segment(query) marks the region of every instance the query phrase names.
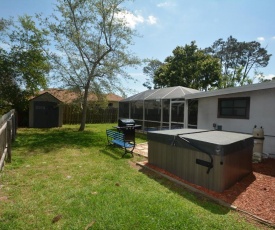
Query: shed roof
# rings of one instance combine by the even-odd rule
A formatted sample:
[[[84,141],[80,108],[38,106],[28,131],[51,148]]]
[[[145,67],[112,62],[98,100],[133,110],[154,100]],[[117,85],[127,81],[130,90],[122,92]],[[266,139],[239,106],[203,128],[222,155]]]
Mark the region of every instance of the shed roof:
[[[153,100],[164,99],[184,99],[186,95],[196,93],[201,91],[199,91],[194,89],[178,86],[174,86],[176,87],[171,87],[158,89],[148,90],[137,94],[127,98],[121,101],[121,102],[134,101]]]
[[[56,97],[50,93],[48,92],[44,92],[42,93],[37,96],[30,99],[29,101],[36,100],[43,97],[43,98],[48,97],[48,100],[50,98],[52,100],[59,102],[61,102],[61,100],[60,100]]]
[[[59,89],[52,88],[38,92],[38,96],[34,97],[35,98],[45,93],[49,93],[50,94],[62,102],[66,104],[68,104],[73,103],[78,101],[79,95],[75,92],[70,90],[64,89]],[[106,96],[106,100],[109,101],[115,102],[116,101],[121,101],[123,98],[117,95],[111,93],[104,95]],[[89,94],[88,99],[88,101],[97,101],[98,99],[98,97],[94,94]],[[31,100],[33,99],[32,97]]]
[[[186,95],[186,99],[194,99],[210,97],[217,96],[233,94],[247,92],[275,88],[275,80],[271,81],[262,83],[245,85],[246,86],[233,87],[222,89],[204,92],[200,92]]]

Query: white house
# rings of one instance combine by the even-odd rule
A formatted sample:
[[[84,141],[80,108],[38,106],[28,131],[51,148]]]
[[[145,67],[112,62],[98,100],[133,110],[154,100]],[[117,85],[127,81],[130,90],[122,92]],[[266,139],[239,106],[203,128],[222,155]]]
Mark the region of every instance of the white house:
[[[212,91],[189,94],[185,96],[186,105],[192,100],[198,100],[198,114],[197,129],[206,129],[210,130],[214,128],[215,125],[224,131],[228,131],[252,134],[254,126],[261,127],[264,129],[264,144],[263,151],[264,155],[271,157],[275,157],[275,81],[268,82],[243,86],[239,87],[229,88]],[[187,105],[185,108],[185,119],[187,119],[188,114]],[[185,127],[187,127],[188,123],[185,123]]]

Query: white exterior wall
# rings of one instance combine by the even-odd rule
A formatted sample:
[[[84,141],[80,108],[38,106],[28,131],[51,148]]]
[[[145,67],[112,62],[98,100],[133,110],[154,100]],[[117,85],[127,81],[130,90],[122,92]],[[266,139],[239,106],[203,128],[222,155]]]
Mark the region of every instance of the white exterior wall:
[[[263,153],[265,154],[274,156],[275,152],[275,88],[269,89],[240,93],[225,95],[216,96],[204,98],[199,98],[198,105],[198,129],[213,129],[213,123],[215,123],[222,126],[222,131],[228,131],[245,133],[252,134],[253,129],[256,124],[258,128],[259,127],[263,127],[265,136]],[[231,98],[233,97],[250,97],[250,108],[249,119],[241,119],[219,118],[217,117],[218,111],[218,98]]]

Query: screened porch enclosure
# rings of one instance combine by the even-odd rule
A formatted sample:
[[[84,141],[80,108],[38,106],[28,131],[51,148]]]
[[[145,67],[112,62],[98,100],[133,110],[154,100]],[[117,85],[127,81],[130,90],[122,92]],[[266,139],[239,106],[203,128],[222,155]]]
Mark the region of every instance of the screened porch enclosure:
[[[190,101],[188,105],[184,98],[186,94],[200,92],[196,90],[177,86],[179,87],[172,87],[152,90],[148,90],[125,99],[119,102],[119,118],[130,118],[135,120],[136,124],[141,125],[143,131],[158,130],[184,128],[196,128],[197,122],[197,101]],[[186,109],[188,116],[184,116]]]

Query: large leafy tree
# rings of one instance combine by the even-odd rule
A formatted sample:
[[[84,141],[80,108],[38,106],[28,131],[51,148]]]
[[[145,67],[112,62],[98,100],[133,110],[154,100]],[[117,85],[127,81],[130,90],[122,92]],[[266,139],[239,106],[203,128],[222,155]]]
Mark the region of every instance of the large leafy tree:
[[[219,58],[222,65],[222,72],[223,78],[221,87],[223,88],[237,86],[252,83],[253,79],[248,75],[252,72],[254,73],[258,73],[258,69],[267,66],[270,58],[271,54],[268,54],[266,49],[261,47],[260,43],[255,41],[249,42],[238,42],[237,39],[230,36],[226,41],[219,39],[214,42],[212,46],[205,49],[206,52],[214,57]]]
[[[31,17],[27,16],[18,17],[18,23],[15,23],[11,20],[0,19],[0,32],[2,43],[2,47],[0,47],[0,100],[2,105],[9,105],[19,111],[19,112],[27,109],[27,105],[28,98],[41,88],[45,88],[47,84],[46,76],[50,69],[50,65],[46,56],[41,46],[43,46],[46,42],[44,32],[36,28],[35,24]]]
[[[124,15],[129,13],[120,6],[125,0],[58,0],[56,7],[56,14],[51,16],[50,19],[43,20],[51,35],[53,44],[55,44],[55,48],[58,52],[51,53],[56,76],[61,78],[62,82],[67,86],[78,89],[82,97],[82,113],[81,124],[79,130],[81,131],[85,130],[86,114],[88,103],[87,99],[90,92],[97,93],[99,92],[121,90],[120,86],[118,76],[122,76],[129,77],[125,71],[124,67],[129,66],[133,66],[139,63],[139,60],[129,52],[128,48],[132,43],[132,37],[136,34],[133,30],[127,26]]]
[[[16,78],[13,65],[13,61],[11,60],[9,54],[8,56],[7,52],[2,49],[0,49],[0,101],[0,109],[5,112],[10,109],[14,107],[17,111],[21,111],[24,110],[27,104],[27,100],[25,91],[21,90],[19,86],[16,81]]]
[[[146,78],[146,82],[142,84],[144,85],[142,86],[149,88],[147,89],[152,89],[153,85],[154,77],[156,73],[156,72],[160,67],[163,63],[157,59],[149,59],[145,60],[145,62],[148,65],[143,68],[143,73],[149,78]]]
[[[204,51],[198,48],[194,41],[190,45],[180,46],[176,47],[173,51],[173,55],[166,58],[164,62],[155,72],[154,80],[155,88],[162,87],[180,86],[203,90],[208,90],[212,88],[218,88],[220,83],[221,71],[221,67],[218,59],[204,53]]]

